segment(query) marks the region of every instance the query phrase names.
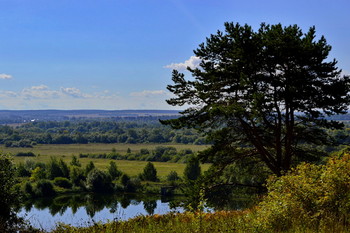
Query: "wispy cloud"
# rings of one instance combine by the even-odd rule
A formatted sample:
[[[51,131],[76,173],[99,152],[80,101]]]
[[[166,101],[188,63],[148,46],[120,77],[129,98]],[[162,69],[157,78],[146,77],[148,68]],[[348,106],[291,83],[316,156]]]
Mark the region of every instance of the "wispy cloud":
[[[165,100],[169,97],[170,93],[164,90],[145,90],[122,95],[113,91],[103,89],[99,91],[87,92],[74,87],[69,87],[51,88],[45,85],[38,85],[34,86],[28,87],[18,91],[6,90],[0,90],[0,108],[5,109],[170,109]]]
[[[166,91],[162,90],[143,90],[145,91],[138,92],[134,92],[130,93],[130,96],[137,97],[149,97],[153,96],[166,95]]]
[[[0,75],[0,79],[12,79],[13,78],[12,75],[7,74],[3,73],[1,74]]]
[[[183,63],[172,63],[169,65],[164,66],[164,68],[166,68],[178,70],[186,70],[187,68],[188,67],[193,68],[191,69],[199,67],[199,65],[201,61],[201,59],[195,56],[191,56],[190,58]]]
[[[67,88],[61,87],[60,90],[61,93],[75,98],[86,98],[90,96],[86,94],[84,94],[78,89],[74,87],[69,87]]]

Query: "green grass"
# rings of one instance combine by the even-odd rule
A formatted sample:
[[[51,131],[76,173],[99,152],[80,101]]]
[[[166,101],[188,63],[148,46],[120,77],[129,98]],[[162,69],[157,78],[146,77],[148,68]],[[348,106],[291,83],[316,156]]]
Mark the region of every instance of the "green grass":
[[[195,152],[203,150],[209,147],[208,145],[202,145],[180,144],[124,144],[120,143],[116,144],[90,143],[92,144],[69,144],[65,145],[59,144],[47,144],[37,145],[32,148],[8,148],[3,145],[0,146],[0,150],[4,153],[9,153],[14,154],[20,152],[26,152],[30,151],[36,154],[53,156],[60,155],[77,155],[80,153],[110,153],[114,147],[117,153],[125,154],[128,148],[130,148],[132,152],[138,152],[142,149],[154,150],[158,146],[168,146],[175,147],[179,151],[185,149],[190,149]]]
[[[155,149],[158,146],[174,146],[178,151],[184,149],[190,149],[196,152],[207,148],[207,146],[197,145],[169,144],[71,144],[69,145],[37,145],[32,148],[7,148],[3,146],[0,149],[4,153],[15,154],[19,152],[32,152],[39,156],[33,157],[14,157],[14,163],[24,162],[27,159],[31,159],[36,162],[41,162],[46,163],[50,161],[50,157],[62,158],[65,162],[69,163],[73,155],[77,156],[81,153],[110,153],[113,147],[118,152],[124,155],[129,147],[132,152],[137,152],[143,148],[151,150]],[[143,161],[114,160],[121,171],[131,176],[135,176],[141,173],[147,162]],[[186,165],[181,163],[159,162],[153,162],[157,170],[158,175],[162,180],[168,175],[170,171],[176,171],[181,176]],[[110,159],[79,158],[79,160],[84,167],[88,162],[93,161],[96,167],[103,170],[109,165]],[[202,167],[203,172],[209,168],[209,164],[205,164]]]

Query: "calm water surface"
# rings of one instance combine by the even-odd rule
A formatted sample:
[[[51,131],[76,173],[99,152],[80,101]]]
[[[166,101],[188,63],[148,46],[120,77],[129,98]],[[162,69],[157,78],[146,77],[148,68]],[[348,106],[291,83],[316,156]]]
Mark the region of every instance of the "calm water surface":
[[[60,222],[74,226],[88,226],[93,224],[96,222],[105,222],[117,220],[126,220],[141,215],[164,214],[172,211],[177,212],[183,212],[183,208],[176,206],[174,199],[162,199],[158,196],[144,196],[126,195],[124,194],[120,196],[116,195],[100,195],[86,194],[84,195],[66,195],[53,198],[47,198],[31,200],[24,203],[20,210],[18,211],[18,215],[24,217],[35,227],[40,229],[49,230],[54,228],[58,222]]]
[[[124,194],[114,195],[78,194],[73,195],[63,195],[52,198],[44,198],[26,201],[18,211],[18,215],[28,220],[33,227],[49,231],[54,228],[60,222],[74,226],[87,226],[92,225],[97,222],[105,223],[109,221],[122,220],[126,220],[141,215],[165,214],[171,212],[182,212],[185,210],[178,205],[184,200],[180,198],[162,198],[156,195],[138,195]],[[220,199],[215,201],[215,204],[208,209],[212,211],[222,209],[245,209],[251,205],[251,199],[226,200]]]

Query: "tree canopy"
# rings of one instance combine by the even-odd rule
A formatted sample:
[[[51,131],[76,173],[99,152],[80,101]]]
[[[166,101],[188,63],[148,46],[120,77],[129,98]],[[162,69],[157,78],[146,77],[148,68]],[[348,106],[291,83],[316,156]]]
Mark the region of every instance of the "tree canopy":
[[[185,78],[185,74],[174,69],[172,75],[173,85],[168,85],[167,89],[176,96],[166,101],[173,106],[188,106],[181,114],[181,118],[162,121],[162,123],[170,125],[175,128],[196,128],[206,133],[209,140],[213,143],[212,147],[200,155],[202,160],[212,162],[214,166],[222,168],[236,161],[251,159],[255,161],[261,161],[270,171],[278,176],[289,169],[295,163],[312,158],[312,146],[324,143],[330,140],[324,129],[329,128],[342,128],[342,123],[327,120],[328,116],[345,113],[349,104],[350,76],[341,76],[341,71],[337,66],[337,61],[328,58],[331,48],[323,36],[316,40],[316,27],[312,27],[305,33],[296,25],[289,26],[261,24],[259,30],[255,31],[250,26],[231,23],[225,23],[225,31],[210,35],[193,53],[202,60],[198,68],[187,68],[193,78]]]

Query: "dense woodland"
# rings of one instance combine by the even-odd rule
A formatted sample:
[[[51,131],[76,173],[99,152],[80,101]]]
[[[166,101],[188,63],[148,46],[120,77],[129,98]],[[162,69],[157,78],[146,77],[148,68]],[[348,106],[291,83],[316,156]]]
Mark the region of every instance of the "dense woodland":
[[[206,142],[203,136],[194,130],[190,129],[175,130],[160,124],[157,118],[141,118],[143,117],[130,120],[120,119],[89,120],[61,121],[36,121],[19,125],[14,127],[4,125],[0,127],[0,144],[4,144],[8,147],[29,147],[38,144],[67,144],[78,143],[82,144],[87,143],[168,143],[197,144],[205,144]]]

